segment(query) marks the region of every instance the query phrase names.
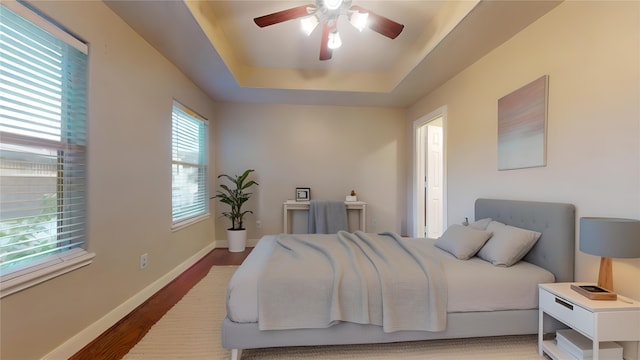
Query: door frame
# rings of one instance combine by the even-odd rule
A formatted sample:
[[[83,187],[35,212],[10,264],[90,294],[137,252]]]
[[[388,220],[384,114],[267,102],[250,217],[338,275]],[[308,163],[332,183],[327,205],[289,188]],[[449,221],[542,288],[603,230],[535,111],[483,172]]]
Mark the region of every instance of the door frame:
[[[443,134],[442,139],[443,143],[442,160],[442,178],[442,210],[443,232],[447,222],[447,163],[446,159],[447,153],[446,149],[447,127],[447,106],[442,106],[434,111],[421,117],[413,122],[413,156],[412,214],[412,236],[417,237],[424,237],[424,231],[421,235],[419,231],[421,218],[425,217],[425,193],[423,184],[426,171],[424,158],[426,145],[423,140],[420,129],[428,123],[442,117],[442,122]]]

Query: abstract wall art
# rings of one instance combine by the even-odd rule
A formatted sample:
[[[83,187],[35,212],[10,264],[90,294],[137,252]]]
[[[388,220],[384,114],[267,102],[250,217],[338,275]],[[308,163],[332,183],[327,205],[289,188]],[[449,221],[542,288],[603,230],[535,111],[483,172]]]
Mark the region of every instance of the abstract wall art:
[[[546,166],[546,141],[547,121],[548,75],[543,76],[503,97],[498,100],[498,170],[506,170]]]

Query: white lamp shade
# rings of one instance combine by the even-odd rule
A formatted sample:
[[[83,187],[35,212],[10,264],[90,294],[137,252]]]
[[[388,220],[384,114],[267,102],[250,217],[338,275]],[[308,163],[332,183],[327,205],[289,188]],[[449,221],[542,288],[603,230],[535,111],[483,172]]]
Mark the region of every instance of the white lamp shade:
[[[350,23],[357,29],[362,32],[367,25],[368,17],[369,13],[362,13],[356,11],[356,12],[352,13],[350,19]]]
[[[317,26],[319,22],[318,21],[317,17],[314,15],[310,16],[308,16],[301,19],[301,25],[303,30],[307,36],[309,36]]]
[[[331,49],[336,49],[341,47],[342,43],[338,32],[337,31],[333,31],[329,33],[328,42],[328,47]]]

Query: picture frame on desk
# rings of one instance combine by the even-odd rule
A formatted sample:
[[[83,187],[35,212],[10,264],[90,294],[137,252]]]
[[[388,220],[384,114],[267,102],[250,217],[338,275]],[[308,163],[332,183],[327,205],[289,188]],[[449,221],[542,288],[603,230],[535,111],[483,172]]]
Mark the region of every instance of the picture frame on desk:
[[[310,188],[305,188],[300,187],[296,188],[296,198],[295,196],[296,201],[310,201]]]

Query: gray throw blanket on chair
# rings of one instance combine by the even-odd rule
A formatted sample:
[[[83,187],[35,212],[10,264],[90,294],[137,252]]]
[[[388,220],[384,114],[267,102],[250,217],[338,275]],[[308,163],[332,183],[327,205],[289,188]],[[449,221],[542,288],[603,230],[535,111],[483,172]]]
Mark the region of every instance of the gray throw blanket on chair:
[[[312,234],[334,234],[340,231],[348,231],[348,224],[346,206],[343,201],[324,201],[312,200],[310,202],[308,222],[308,232]]]

